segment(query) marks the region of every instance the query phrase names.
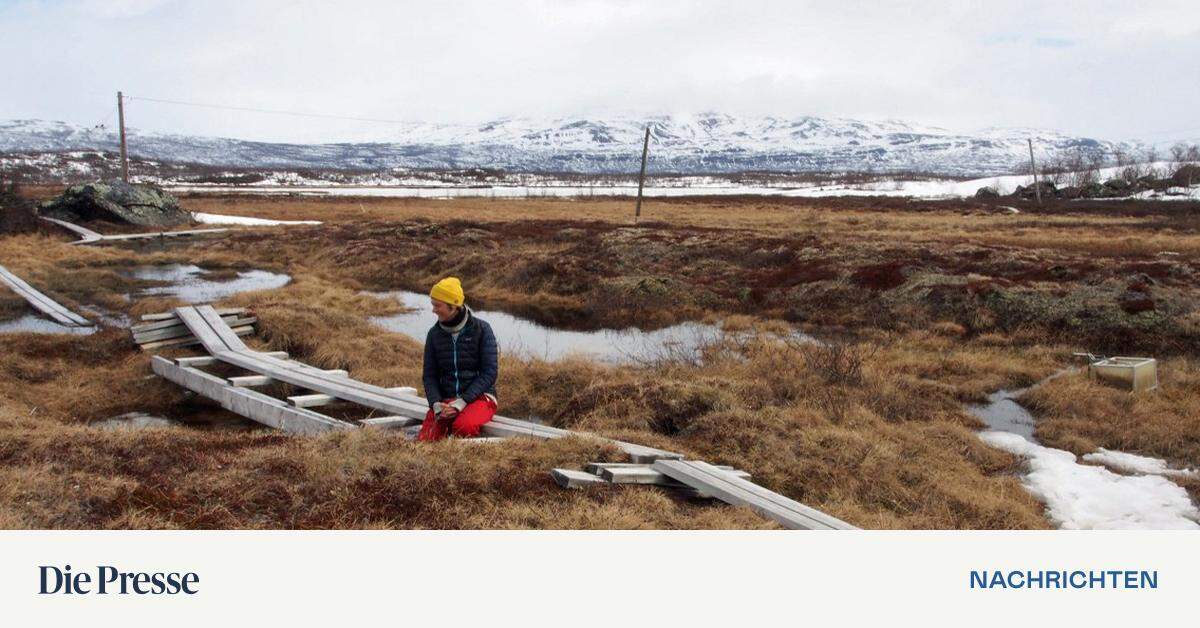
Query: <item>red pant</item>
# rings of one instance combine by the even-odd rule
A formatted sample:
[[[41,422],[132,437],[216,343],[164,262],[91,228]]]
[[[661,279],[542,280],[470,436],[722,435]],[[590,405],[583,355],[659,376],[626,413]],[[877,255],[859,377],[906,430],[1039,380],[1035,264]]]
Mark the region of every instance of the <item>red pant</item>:
[[[457,437],[474,437],[479,435],[482,426],[491,420],[496,412],[498,406],[485,394],[469,404],[454,417],[450,430]],[[447,431],[443,424],[438,422],[435,414],[431,408],[427,413],[417,439],[423,441],[435,441],[447,437]],[[444,404],[451,400],[443,400]]]

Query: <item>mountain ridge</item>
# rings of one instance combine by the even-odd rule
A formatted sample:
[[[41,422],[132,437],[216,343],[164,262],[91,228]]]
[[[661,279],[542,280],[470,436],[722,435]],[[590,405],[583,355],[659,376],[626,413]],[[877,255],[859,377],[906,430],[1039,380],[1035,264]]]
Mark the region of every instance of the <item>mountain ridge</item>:
[[[703,174],[750,172],[922,172],[953,176],[989,175],[1009,171],[1028,157],[1026,138],[1032,138],[1042,159],[1076,151],[1092,158],[1137,148],[1137,144],[1074,136],[1044,130],[991,128],[966,134],[898,120],[873,121],[807,116],[788,118],[769,116],[746,118],[711,112],[706,114],[633,117],[573,117],[550,119],[506,118],[474,125],[421,123],[398,124],[378,141],[311,143],[272,142],[128,130],[129,154],[147,159],[228,167],[341,169],[346,170],[424,170],[480,168],[536,173],[615,174],[637,171],[645,127],[651,130],[650,169],[658,173]],[[111,128],[89,128],[58,121],[24,119],[0,121],[0,152],[63,152],[75,150],[116,150],[120,142]]]

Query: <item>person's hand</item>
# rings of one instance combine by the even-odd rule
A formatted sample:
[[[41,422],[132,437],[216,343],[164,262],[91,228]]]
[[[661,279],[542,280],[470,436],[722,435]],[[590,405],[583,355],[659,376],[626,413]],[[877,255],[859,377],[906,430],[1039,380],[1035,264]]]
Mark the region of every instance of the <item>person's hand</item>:
[[[441,412],[438,416],[438,421],[447,424],[453,421],[458,414],[460,412],[448,402],[443,407]]]

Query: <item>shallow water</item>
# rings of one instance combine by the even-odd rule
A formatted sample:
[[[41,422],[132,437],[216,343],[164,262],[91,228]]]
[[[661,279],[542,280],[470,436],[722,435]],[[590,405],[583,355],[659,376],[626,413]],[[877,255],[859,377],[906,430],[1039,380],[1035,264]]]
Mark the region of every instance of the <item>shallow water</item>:
[[[719,326],[690,322],[651,331],[630,328],[618,330],[606,329],[584,332],[550,328],[529,320],[498,311],[473,310],[475,314],[490,324],[503,352],[554,361],[574,354],[609,363],[633,363],[650,361],[675,356],[692,356],[701,347],[719,338],[725,333]],[[430,300],[427,295],[406,291],[368,293],[383,298],[393,298],[415,311],[389,316],[371,318],[372,322],[390,331],[402,333],[423,343],[436,318],[430,311]]]
[[[990,429],[1019,435],[1028,440],[1036,442],[1033,435],[1035,426],[1035,418],[1015,400],[1028,389],[1018,390],[1000,390],[989,395],[987,404],[969,405],[968,410],[974,415],[986,423]]]
[[[225,279],[206,279],[206,270],[194,265],[173,264],[161,266],[150,266],[135,268],[130,275],[139,280],[166,282],[167,285],[149,287],[138,292],[139,296],[151,296],[158,295],[173,296],[189,303],[198,303],[214,301],[243,292],[278,288],[287,284],[291,278],[287,275],[258,270],[238,272],[237,277]]]
[[[70,327],[61,325],[53,321],[32,314],[28,314],[18,319],[0,321],[0,333],[27,333],[52,334],[90,335],[97,331],[97,327]]]

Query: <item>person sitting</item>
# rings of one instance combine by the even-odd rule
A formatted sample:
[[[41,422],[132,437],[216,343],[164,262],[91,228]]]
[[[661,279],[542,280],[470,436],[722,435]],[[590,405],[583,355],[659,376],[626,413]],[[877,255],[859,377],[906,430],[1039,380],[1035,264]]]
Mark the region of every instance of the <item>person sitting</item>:
[[[495,387],[498,377],[498,348],[495,336],[489,324],[476,316],[465,303],[465,296],[460,279],[448,277],[435,284],[430,293],[432,309],[438,320],[427,333],[424,354],[423,383],[426,397],[430,407],[418,436],[421,441],[439,440],[451,434],[461,437],[476,437],[483,426],[494,417],[498,406]]]

